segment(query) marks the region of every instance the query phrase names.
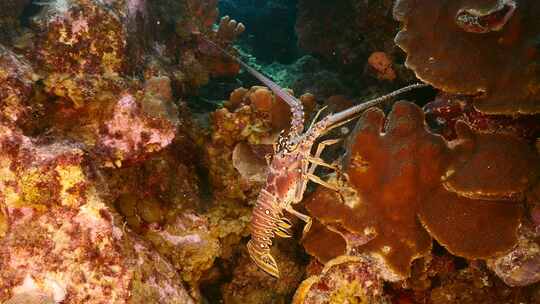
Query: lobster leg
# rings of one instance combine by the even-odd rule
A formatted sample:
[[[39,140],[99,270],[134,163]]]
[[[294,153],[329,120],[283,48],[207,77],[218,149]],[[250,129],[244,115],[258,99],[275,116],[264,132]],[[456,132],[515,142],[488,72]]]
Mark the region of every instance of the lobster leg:
[[[307,157],[308,160],[312,165],[312,167],[316,167],[314,165],[318,166],[322,166],[333,170],[336,171],[340,170],[340,168],[338,166],[326,163],[323,159],[315,157]]]
[[[309,158],[319,158],[323,151],[326,147],[337,143],[341,141],[341,139],[330,139],[321,142],[318,146],[316,151],[313,157],[309,156],[303,163],[302,168],[303,166],[303,171],[307,174],[313,174],[318,164],[313,163],[309,166],[310,163]],[[303,193],[305,192],[307,185],[308,179],[305,175],[301,184],[297,189],[295,196],[295,198],[292,202],[292,204],[299,203],[303,198]]]
[[[310,216],[306,215],[295,210],[294,209],[291,204],[285,208],[286,211],[302,220],[306,223],[303,229],[302,239],[310,229],[312,225],[312,220]]]
[[[321,142],[318,144],[317,149],[313,157],[309,157],[310,161],[311,162],[313,163],[311,167],[309,168],[308,173],[313,174],[317,166],[318,165],[322,165],[312,162],[311,159],[320,159],[320,156],[325,148],[331,145],[333,145],[342,141],[342,139],[330,139]]]
[[[342,139],[331,139],[323,141],[319,144],[315,153],[314,157],[308,157],[303,166],[305,168],[304,172],[306,172],[303,177],[303,181],[297,191],[291,205],[286,206],[285,209],[286,211],[302,220],[306,223],[303,230],[303,237],[310,230],[312,223],[312,219],[308,216],[297,211],[293,209],[292,204],[298,203],[303,200],[303,195],[307,186],[307,182],[310,180],[322,185],[327,185],[329,188],[337,191],[337,187],[330,184],[317,177],[313,173],[318,165],[325,166],[329,166],[334,169],[335,166],[330,165],[325,163],[320,157],[325,147],[338,143]],[[319,161],[311,161],[313,160],[321,160]],[[311,163],[311,166],[308,165]]]
[[[341,171],[338,166],[329,164],[320,158],[320,156],[325,148],[329,146],[340,142],[342,139],[329,139],[331,140],[326,140],[322,142],[318,145],[317,149],[313,157],[308,157],[308,161],[312,164],[311,165],[306,175],[308,179],[316,183],[333,190],[338,192],[338,186],[325,181],[314,175],[314,172],[317,166],[323,166],[334,170],[339,175],[341,175]]]
[[[288,219],[284,217],[282,218],[276,222],[276,227],[274,231],[275,234],[280,237],[284,238],[288,238],[292,237],[292,235],[289,229],[293,226],[292,225]]]
[[[328,182],[323,180],[319,177],[315,175],[311,174],[307,174],[308,179],[313,182],[337,192],[339,192],[339,188],[338,185],[331,183]]]
[[[270,254],[269,250],[265,251],[261,251],[253,244],[253,240],[249,240],[247,246],[248,252],[253,261],[262,269],[267,273],[279,279],[280,275],[279,270],[276,262],[272,255]]]

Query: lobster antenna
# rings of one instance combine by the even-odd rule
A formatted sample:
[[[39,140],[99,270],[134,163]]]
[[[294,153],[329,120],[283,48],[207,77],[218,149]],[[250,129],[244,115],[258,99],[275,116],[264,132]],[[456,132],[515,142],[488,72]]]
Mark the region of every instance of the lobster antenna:
[[[303,113],[302,103],[296,98],[288,93],[273,81],[244,62],[235,56],[231,54],[203,35],[200,35],[205,41],[226,55],[234,60],[252,75],[268,87],[273,92],[285,101],[291,108],[291,113]],[[329,125],[332,125],[342,121],[352,119],[357,116],[365,110],[395,97],[399,95],[419,88],[428,87],[428,84],[420,83],[415,83],[387,94],[352,107],[340,112],[330,115],[327,121]],[[300,133],[303,130],[299,130]]]
[[[363,112],[365,110],[397,96],[404,93],[420,88],[428,87],[428,84],[420,83],[414,83],[377,98],[369,100],[365,102],[352,107],[340,112],[330,115],[328,119],[328,124],[331,125],[342,121],[351,119]]]
[[[285,101],[291,108],[291,113],[299,115],[302,115],[302,117],[296,117],[294,118],[303,121],[303,108],[301,101],[291,95],[269,78],[264,75],[253,68],[238,58],[225,50],[214,42],[203,35],[200,35],[200,37],[215,48],[235,61],[247,71],[265,85],[275,94]],[[302,131],[303,130],[298,130],[298,133]]]

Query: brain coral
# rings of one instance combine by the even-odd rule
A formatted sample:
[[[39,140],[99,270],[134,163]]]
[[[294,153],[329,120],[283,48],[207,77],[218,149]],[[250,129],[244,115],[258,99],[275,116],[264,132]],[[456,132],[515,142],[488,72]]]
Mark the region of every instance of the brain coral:
[[[478,110],[488,113],[540,113],[540,54],[539,50],[540,20],[540,1],[488,0],[461,0],[457,1],[441,0],[398,0],[394,8],[394,17],[403,23],[403,27],[394,40],[407,54],[406,65],[415,71],[417,77],[446,92],[471,95],[476,95],[475,106]]]

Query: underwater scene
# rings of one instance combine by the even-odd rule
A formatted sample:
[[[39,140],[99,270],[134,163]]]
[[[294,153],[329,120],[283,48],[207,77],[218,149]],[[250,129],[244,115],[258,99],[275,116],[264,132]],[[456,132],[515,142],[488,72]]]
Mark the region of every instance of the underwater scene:
[[[0,0],[0,304],[443,304],[540,304],[540,0]]]

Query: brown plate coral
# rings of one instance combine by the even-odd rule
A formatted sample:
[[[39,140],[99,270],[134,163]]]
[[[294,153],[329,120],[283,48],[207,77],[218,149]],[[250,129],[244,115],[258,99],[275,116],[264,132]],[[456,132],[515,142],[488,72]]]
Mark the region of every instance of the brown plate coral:
[[[415,71],[417,77],[439,89],[450,93],[475,95],[474,104],[479,111],[490,113],[540,113],[540,54],[539,50],[540,20],[540,4],[536,1],[494,0],[424,0],[420,1],[400,0],[395,3],[394,12],[395,18],[403,23],[403,27],[394,40],[407,54],[406,66]]]
[[[385,123],[383,111],[372,109],[365,112],[351,136],[344,168],[348,178],[340,195],[328,189],[320,188],[304,202],[310,213],[326,226],[329,231],[318,231],[319,235],[308,234],[304,244],[309,253],[324,261],[331,255],[325,240],[341,236],[347,244],[344,254],[355,254],[366,252],[380,260],[383,277],[387,280],[397,280],[408,276],[413,259],[429,254],[433,237],[451,253],[473,259],[497,256],[510,250],[517,243],[517,231],[522,214],[523,193],[535,182],[538,171],[538,154],[524,141],[505,135],[489,135],[472,133],[465,125],[461,125],[458,139],[447,143],[441,136],[433,134],[425,125],[423,111],[412,103],[396,102]],[[492,176],[490,171],[496,168],[500,175]],[[504,188],[496,186],[506,181]]]

